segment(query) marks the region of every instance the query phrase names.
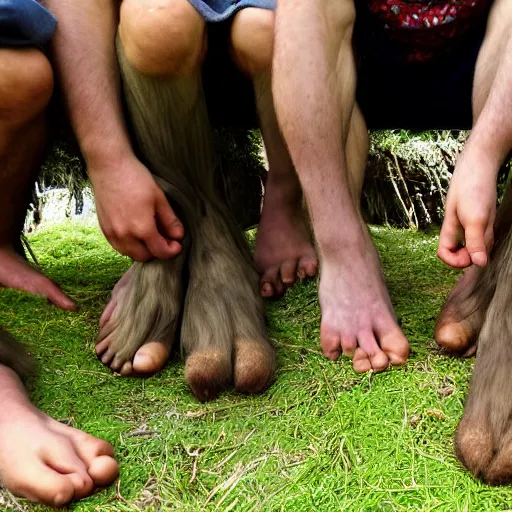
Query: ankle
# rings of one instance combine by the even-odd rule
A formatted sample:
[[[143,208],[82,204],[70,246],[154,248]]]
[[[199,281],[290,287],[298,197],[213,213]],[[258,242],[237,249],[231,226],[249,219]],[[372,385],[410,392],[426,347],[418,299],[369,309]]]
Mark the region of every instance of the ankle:
[[[296,213],[304,208],[302,190],[287,186],[286,184],[267,183],[264,196],[264,204],[266,210],[271,209],[272,211],[272,216],[280,212],[287,212]]]
[[[30,403],[25,389],[18,375],[10,368],[0,363],[0,410],[4,411],[9,407],[9,413],[11,412],[11,408],[17,408],[21,409],[26,407]],[[0,415],[0,422],[4,415]]]

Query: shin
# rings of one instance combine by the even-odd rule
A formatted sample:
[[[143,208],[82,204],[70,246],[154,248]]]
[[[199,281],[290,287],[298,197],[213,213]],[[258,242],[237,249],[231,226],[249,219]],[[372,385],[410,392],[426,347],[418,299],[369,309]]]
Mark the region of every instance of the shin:
[[[263,322],[262,304],[257,292],[257,276],[250,262],[250,255],[244,237],[219,197],[215,184],[216,157],[213,148],[212,135],[198,72],[186,77],[154,79],[138,72],[125,56],[123,46],[119,42],[118,51],[127,102],[135,138],[143,159],[168,197],[180,209],[187,232],[188,248],[184,257],[187,261],[189,279],[184,306],[181,336],[182,350],[186,358],[185,376],[196,396],[202,400],[213,398],[216,393],[233,381],[239,390],[251,392],[263,389],[269,382],[274,370],[274,354],[266,339]],[[262,363],[243,370],[243,377],[237,377],[248,356]],[[161,262],[161,272],[179,272],[170,262]],[[148,303],[161,300],[148,289]],[[252,351],[238,350],[241,342],[245,348],[250,342]]]

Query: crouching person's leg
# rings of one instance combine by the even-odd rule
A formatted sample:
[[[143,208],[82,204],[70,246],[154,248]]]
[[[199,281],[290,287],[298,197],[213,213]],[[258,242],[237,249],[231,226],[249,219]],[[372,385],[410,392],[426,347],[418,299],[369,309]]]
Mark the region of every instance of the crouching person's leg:
[[[53,91],[53,75],[50,63],[42,52],[33,48],[14,49],[8,48],[0,48],[0,286],[19,289],[33,294],[45,296],[54,304],[65,309],[74,309],[74,303],[50,280],[35,270],[18,254],[19,240],[31,188],[43,156],[46,139],[46,126],[45,111]]]
[[[0,328],[0,483],[15,494],[31,500],[57,507],[62,506],[73,500],[84,498],[100,487],[108,485],[114,481],[118,474],[118,466],[113,456],[113,449],[110,444],[73,428],[60,423],[46,415],[31,404],[22,381],[27,377],[31,370],[30,360],[22,345],[17,342],[5,331]]]

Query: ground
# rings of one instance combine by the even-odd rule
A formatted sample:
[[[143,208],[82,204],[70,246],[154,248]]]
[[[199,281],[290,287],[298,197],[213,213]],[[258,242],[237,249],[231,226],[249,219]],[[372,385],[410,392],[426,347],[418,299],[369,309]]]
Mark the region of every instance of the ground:
[[[512,509],[512,488],[491,488],[477,482],[456,462],[452,441],[454,429],[461,415],[474,361],[450,358],[436,349],[432,335],[436,315],[456,276],[435,258],[437,235],[372,227],[372,234],[382,255],[386,275],[401,324],[413,347],[408,366],[377,375],[355,375],[347,359],[335,363],[325,360],[318,347],[319,310],[313,282],[295,287],[282,301],[268,303],[269,330],[278,352],[277,382],[263,396],[247,397],[228,392],[211,404],[201,405],[190,393],[183,379],[183,364],[175,360],[159,376],[144,380],[115,377],[96,360],[93,350],[99,315],[113,285],[130,263],[110,250],[96,226],[68,224],[64,227],[49,227],[30,237],[31,245],[48,275],[58,281],[82,305],[79,314],[60,312],[41,299],[10,291],[0,290],[0,323],[29,345],[39,368],[32,398],[46,413],[114,443],[122,474],[118,484],[69,508],[77,512],[141,511],[258,511],[447,511],[500,511]],[[0,510],[42,511],[48,508],[31,505],[0,491]]]

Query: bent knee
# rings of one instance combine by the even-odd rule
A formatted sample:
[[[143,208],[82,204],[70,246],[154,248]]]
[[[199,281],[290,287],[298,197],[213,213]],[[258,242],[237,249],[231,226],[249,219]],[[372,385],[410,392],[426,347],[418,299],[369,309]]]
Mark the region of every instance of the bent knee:
[[[52,96],[54,81],[53,72],[50,62],[41,51],[34,49],[6,49],[0,49],[0,118],[4,121],[15,123],[22,123],[34,118],[46,108]]]
[[[255,8],[246,8],[239,12],[235,17],[231,31],[231,44],[234,60],[244,73],[254,76],[263,72],[271,69],[273,52],[274,38],[274,12],[270,10]]]
[[[203,59],[205,51],[205,24],[203,18],[187,0],[124,0],[121,7],[119,31],[119,35],[127,58],[131,65],[138,71],[149,76],[160,77],[187,75],[198,69]]]

